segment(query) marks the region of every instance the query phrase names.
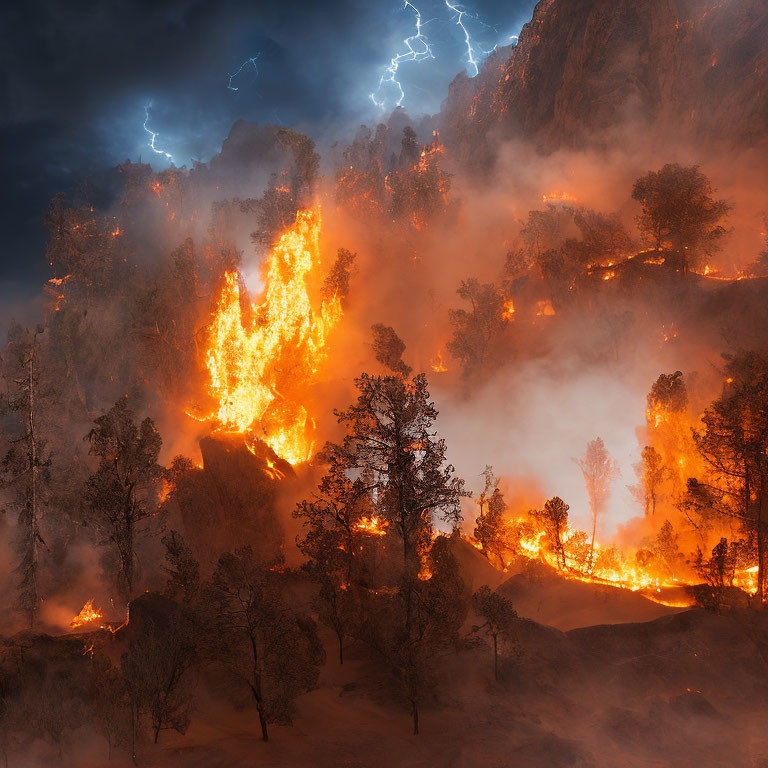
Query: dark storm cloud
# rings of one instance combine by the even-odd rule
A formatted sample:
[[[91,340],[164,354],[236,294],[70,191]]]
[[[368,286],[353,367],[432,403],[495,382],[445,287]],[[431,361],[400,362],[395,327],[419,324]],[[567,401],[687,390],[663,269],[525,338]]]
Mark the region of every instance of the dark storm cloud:
[[[42,217],[51,195],[128,157],[164,165],[161,158],[151,152],[143,126],[145,105],[151,105],[149,127],[159,133],[156,145],[173,154],[178,165],[210,158],[236,118],[336,131],[381,117],[368,98],[390,58],[403,50],[402,39],[413,32],[414,14],[398,0],[317,2],[305,0],[207,2],[192,0],[113,2],[30,0],[4,4],[0,34],[0,130],[2,179],[0,269],[4,278],[39,280],[43,265]],[[463,39],[454,16],[441,0],[417,3],[436,58],[419,64],[404,63],[399,73],[406,90],[405,106],[413,113],[436,111],[451,79],[467,62]],[[464,18],[482,50],[507,40],[530,15],[534,0],[481,0],[464,6],[477,15]],[[229,78],[247,58],[258,55],[257,70],[246,66],[234,81],[237,92],[227,88]]]

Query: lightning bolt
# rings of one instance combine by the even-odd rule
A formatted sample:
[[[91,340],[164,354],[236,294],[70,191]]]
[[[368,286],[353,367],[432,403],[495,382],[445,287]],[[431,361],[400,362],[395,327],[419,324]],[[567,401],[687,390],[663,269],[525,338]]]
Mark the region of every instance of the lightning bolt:
[[[446,7],[456,14],[456,25],[458,25],[464,34],[468,62],[474,69],[474,77],[479,73],[479,67],[472,45],[470,34],[463,20],[464,16],[469,14],[458,6],[448,0],[444,0]]]
[[[251,64],[258,75],[257,60],[260,54],[255,56],[245,60],[236,71],[235,73],[231,74],[228,73],[229,80],[227,88],[232,91],[239,91],[238,87],[233,86],[233,80],[241,73],[243,69]]]
[[[169,153],[156,147],[155,142],[159,133],[153,131],[148,127],[148,123],[150,114],[149,110],[151,105],[147,105],[145,108],[145,119],[143,126],[144,130],[149,134],[151,138],[147,145],[156,153],[164,156],[171,162],[173,162],[173,156]]]
[[[422,17],[420,12],[409,0],[405,0],[404,9],[410,8],[415,15],[416,34],[405,38],[403,42],[407,50],[396,55],[385,69],[380,79],[377,89],[369,95],[372,102],[380,109],[385,109],[385,97],[381,93],[383,88],[394,87],[399,95],[396,103],[397,107],[401,106],[405,96],[403,88],[397,77],[398,70],[401,63],[408,61],[417,62],[429,58],[435,58],[427,40],[422,33]]]

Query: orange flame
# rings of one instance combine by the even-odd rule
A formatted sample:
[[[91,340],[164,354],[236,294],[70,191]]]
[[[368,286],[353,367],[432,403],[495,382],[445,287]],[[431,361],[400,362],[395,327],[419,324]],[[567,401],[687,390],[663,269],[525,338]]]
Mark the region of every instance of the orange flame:
[[[430,365],[433,371],[437,373],[447,372],[448,368],[446,366],[442,355],[442,351],[439,351],[437,355],[430,361]]]
[[[70,624],[71,628],[78,628],[86,624],[99,620],[103,618],[102,612],[93,606],[93,602],[94,598],[90,598],[86,603],[81,610],[72,620]]]
[[[386,535],[387,523],[378,517],[374,516],[372,517],[362,517],[356,526],[359,531],[373,535],[381,536]]]
[[[250,434],[263,440],[281,457],[294,464],[309,460],[313,447],[311,436],[313,423],[303,405],[298,402],[297,386],[305,386],[317,372],[319,364],[324,358],[328,332],[342,317],[340,299],[336,297],[323,301],[318,313],[313,309],[306,283],[308,274],[319,261],[319,238],[321,223],[319,210],[297,211],[295,224],[282,235],[267,259],[265,282],[266,287],[262,304],[250,304],[250,312],[243,312],[239,274],[228,271],[211,327],[210,345],[206,360],[210,377],[209,392],[219,405],[212,417],[222,431]]]

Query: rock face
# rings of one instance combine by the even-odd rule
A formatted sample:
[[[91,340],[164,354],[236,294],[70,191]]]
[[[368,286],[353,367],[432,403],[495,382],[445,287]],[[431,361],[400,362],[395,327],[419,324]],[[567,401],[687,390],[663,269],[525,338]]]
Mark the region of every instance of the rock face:
[[[296,477],[290,464],[277,456],[265,443],[257,442],[250,451],[240,436],[204,437],[200,442],[203,468],[189,471],[180,482],[176,500],[185,536],[205,571],[212,570],[220,553],[250,544],[259,557],[269,561],[282,553],[284,533],[276,502],[278,493]]]
[[[487,59],[479,75],[472,80],[462,73],[452,83],[440,117],[442,137],[460,158],[477,160],[477,150],[489,140],[518,138],[532,141],[545,154],[562,147],[579,148],[612,144],[617,130],[632,122],[646,131],[674,131],[676,135],[742,148],[765,145],[768,125],[768,4],[763,0],[540,0],[530,23],[523,28],[517,47],[500,49]]]

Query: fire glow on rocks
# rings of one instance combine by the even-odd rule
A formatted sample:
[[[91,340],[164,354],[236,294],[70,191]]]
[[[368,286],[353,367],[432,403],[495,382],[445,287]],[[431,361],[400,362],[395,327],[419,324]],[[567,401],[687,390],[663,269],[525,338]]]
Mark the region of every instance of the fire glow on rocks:
[[[314,309],[307,288],[306,278],[319,261],[320,211],[311,209],[298,211],[294,225],[283,234],[269,255],[265,270],[265,290],[263,301],[243,307],[239,273],[228,271],[213,320],[206,362],[210,377],[209,392],[219,405],[212,417],[221,431],[243,433],[247,442],[261,438],[280,456],[294,465],[308,460],[312,454],[314,424],[305,407],[298,400],[297,386],[305,386],[315,375],[324,356],[328,333],[343,314],[338,296],[323,299],[318,311]]]

